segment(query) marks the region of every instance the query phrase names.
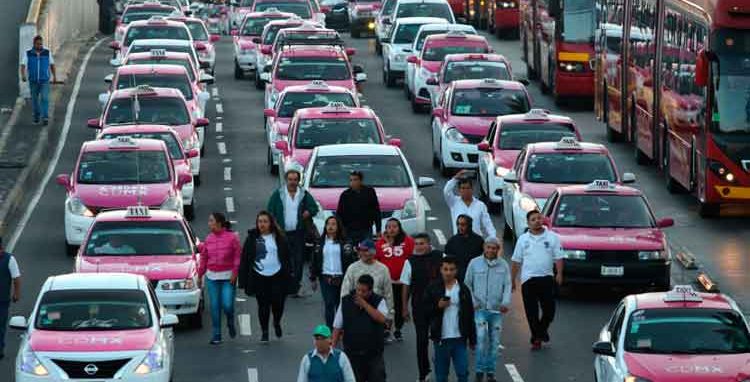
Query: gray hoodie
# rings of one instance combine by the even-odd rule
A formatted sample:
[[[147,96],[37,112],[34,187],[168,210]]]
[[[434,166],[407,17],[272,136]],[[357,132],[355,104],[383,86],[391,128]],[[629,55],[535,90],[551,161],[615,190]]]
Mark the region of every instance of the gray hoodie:
[[[468,286],[472,293],[473,301],[475,308],[486,310],[499,311],[501,306],[510,306],[511,300],[511,271],[507,261],[500,256],[491,262],[483,255],[471,260],[468,266],[464,282]]]

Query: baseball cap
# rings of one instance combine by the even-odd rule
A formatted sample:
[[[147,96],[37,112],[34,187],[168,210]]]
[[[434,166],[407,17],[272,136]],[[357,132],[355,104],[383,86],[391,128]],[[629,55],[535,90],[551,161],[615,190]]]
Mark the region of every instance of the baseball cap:
[[[375,243],[370,239],[365,239],[358,244],[357,249],[358,250],[363,250],[374,251],[375,249]]]
[[[319,336],[327,338],[331,338],[331,332],[330,328],[326,325],[321,325],[317,326],[314,330],[313,336]]]

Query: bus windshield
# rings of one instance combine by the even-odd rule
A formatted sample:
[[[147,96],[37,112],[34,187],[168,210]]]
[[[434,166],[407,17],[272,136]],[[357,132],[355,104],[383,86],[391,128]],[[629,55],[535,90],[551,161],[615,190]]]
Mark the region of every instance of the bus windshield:
[[[712,116],[713,126],[718,133],[749,134],[750,132],[750,31],[728,30],[718,30],[715,35],[715,47],[718,58],[718,69],[719,75],[713,82],[716,94],[715,105],[718,105]]]
[[[593,41],[595,24],[595,11],[594,0],[564,0],[562,40],[570,42],[586,42]]]

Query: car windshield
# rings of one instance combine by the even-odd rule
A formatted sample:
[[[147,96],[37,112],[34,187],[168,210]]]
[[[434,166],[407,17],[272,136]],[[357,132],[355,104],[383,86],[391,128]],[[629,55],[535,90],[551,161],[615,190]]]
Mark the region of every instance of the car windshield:
[[[400,156],[394,155],[375,155],[371,156],[359,155],[344,155],[340,156],[317,157],[312,170],[312,178],[310,186],[323,188],[332,187],[349,187],[349,174],[355,170],[361,171],[369,186],[376,187],[411,187],[411,182],[405,165]]]
[[[463,45],[461,46],[436,46],[428,47],[423,54],[423,60],[428,61],[443,61],[446,55],[451,54],[476,53],[488,53],[488,47],[485,45]]]
[[[254,5],[255,1],[256,0],[241,0],[239,6],[242,7],[251,7]]]
[[[270,21],[279,18],[263,17],[258,17],[256,18],[247,18],[244,23],[241,32],[241,36],[259,36],[263,33],[263,29]]]
[[[179,98],[161,97],[139,97],[138,102],[135,102],[135,98],[116,98],[111,102],[106,115],[105,124],[109,125],[114,124],[123,124],[136,122],[158,124],[164,124],[173,126],[180,125],[186,125],[191,123],[190,115],[187,109],[185,102]],[[135,103],[138,107],[133,107]]]
[[[90,256],[126,256],[177,255],[191,255],[192,253],[190,241],[185,229],[179,221],[140,221],[105,221],[95,223],[92,227],[85,246],[85,255]]]
[[[584,42],[593,41],[596,20],[595,15],[595,0],[565,0],[564,4],[562,26],[563,28],[562,37],[564,41],[577,42]]]
[[[265,45],[269,45],[273,44],[278,33],[281,29],[294,27],[291,25],[286,25],[280,24],[282,25],[275,25],[269,26],[263,39],[262,43]]]
[[[700,308],[665,308],[661,309],[636,310],[631,315],[625,333],[624,347],[626,352],[657,354],[705,354],[709,355],[750,353],[750,336],[742,316],[737,312],[726,309]]]
[[[137,10],[133,10],[125,12],[122,17],[122,24],[128,24],[134,21],[148,20],[153,16],[168,16],[172,14],[175,10],[171,8],[158,8],[160,9]]]
[[[311,19],[311,12],[309,4],[306,2],[264,2],[256,5],[255,8],[255,12],[262,12],[272,8],[278,9],[278,11],[292,13],[304,19]]]
[[[131,185],[165,183],[170,182],[170,172],[168,167],[172,165],[162,151],[122,150],[112,150],[110,151],[96,151],[84,153],[81,157],[77,173],[78,184],[116,184],[120,185],[127,184]],[[134,193],[140,191],[135,189]]]
[[[489,78],[501,80],[511,80],[511,75],[506,64],[502,62],[478,61],[456,61],[454,62],[449,62],[444,70],[444,82],[447,83],[457,80],[468,79],[480,79]]]
[[[152,322],[149,303],[145,293],[139,290],[125,289],[121,290],[117,289],[96,290],[90,289],[75,289],[71,290],[56,290],[45,292],[39,303],[35,324],[35,328],[41,330],[64,331],[104,331],[146,329],[152,326]]]
[[[320,118],[318,119],[306,119],[300,120],[296,132],[295,147],[303,149],[311,149],[320,145],[355,143],[381,143],[379,131],[374,119],[354,118]]]
[[[137,133],[103,134],[100,139],[111,139],[122,136],[126,136],[138,139],[154,139],[163,141],[166,145],[170,155],[173,160],[177,160],[184,159],[184,154],[181,149],[176,137],[171,132],[139,132]]]
[[[189,30],[192,38],[196,41],[208,41],[209,37],[207,32],[202,22],[192,21],[194,22],[187,22],[185,23]]]
[[[503,123],[497,144],[497,148],[507,150],[520,150],[529,144],[541,142],[558,142],[564,137],[576,137],[573,125],[568,124],[551,122],[542,124],[532,123]]]
[[[138,39],[142,40],[157,39],[186,40],[190,40],[190,33],[186,28],[174,26],[158,26],[146,25],[148,26],[131,27],[129,28],[124,42],[124,46],[129,46],[133,41]]]
[[[639,195],[620,195],[595,193],[580,195],[563,195],[560,200],[558,211],[554,219],[555,226],[566,227],[626,228],[651,228],[655,225],[651,212],[644,198]]]
[[[172,75],[161,73],[157,73],[153,74],[149,73],[147,74],[140,74],[120,75],[117,79],[117,89],[123,89],[136,87],[139,85],[148,85],[152,87],[169,88],[177,89],[182,93],[186,100],[193,100],[193,93],[191,84],[188,77],[182,74]]]
[[[411,44],[414,40],[418,31],[422,24],[401,24],[396,31],[393,40],[393,44]]]
[[[281,80],[332,80],[337,81],[350,79],[351,75],[348,65],[344,57],[297,57],[291,56],[281,58],[277,66],[276,77]]]
[[[718,77],[713,70],[714,77],[713,83],[716,96],[712,118],[713,129],[722,136],[722,140],[732,141],[729,146],[738,144],[747,147],[750,133],[750,32],[745,30],[737,30],[721,29],[715,32],[714,41],[716,46],[715,50],[718,54],[718,62],[713,64],[715,69],[718,69]]]
[[[445,3],[416,3],[400,4],[397,8],[396,15],[396,19],[408,17],[433,17],[442,18],[450,22],[453,22],[453,16],[450,7],[447,2]]]
[[[384,0],[381,10],[381,15],[391,15],[393,12],[397,3],[397,0]]]
[[[298,93],[286,93],[284,97],[280,100],[278,107],[278,117],[291,118],[297,110],[302,108],[321,107],[326,106],[332,102],[340,102],[349,107],[355,107],[354,100],[350,93],[323,93],[302,92]]]
[[[162,64],[167,65],[176,65],[181,66],[185,68],[187,72],[191,82],[196,80],[194,71],[189,60],[171,59],[150,58],[148,59],[140,59],[136,60],[130,59],[128,60],[127,64],[135,64],[154,65],[158,65]]]
[[[528,100],[524,91],[517,89],[484,88],[464,89],[455,89],[452,101],[452,114],[455,116],[494,116],[525,113],[529,110]]]
[[[570,184],[587,184],[597,180],[607,180],[611,182],[617,182],[616,173],[607,154],[599,153],[579,153],[561,152],[559,153],[537,153],[531,154],[528,160],[526,171],[526,180],[535,183]]]

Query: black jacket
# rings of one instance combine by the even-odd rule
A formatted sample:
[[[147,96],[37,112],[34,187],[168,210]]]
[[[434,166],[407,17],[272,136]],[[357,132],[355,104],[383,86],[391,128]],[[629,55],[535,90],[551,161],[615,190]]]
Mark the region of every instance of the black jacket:
[[[438,342],[442,340],[442,332],[443,310],[438,307],[438,303],[441,298],[445,296],[445,287],[442,280],[438,280],[430,285],[427,289],[423,297],[424,311],[429,321],[430,338],[434,341]],[[474,310],[472,298],[469,288],[459,280],[460,291],[459,289],[459,330],[463,339],[467,340],[471,345],[475,345],[477,341],[476,330],[474,320]]]
[[[322,275],[323,257],[323,248],[325,244],[325,236],[316,241],[312,256],[312,260],[310,266],[310,280],[313,281],[317,280]],[[355,252],[350,242],[346,241],[337,244],[340,246],[341,256],[341,261],[343,274],[345,274],[348,267],[354,262],[358,260]]]
[[[484,251],[483,247],[484,243],[484,240],[481,236],[470,230],[467,236],[457,234],[451,237],[446,244],[444,251],[447,255],[455,257],[457,262],[458,270],[458,279],[463,281],[469,262],[474,258],[482,255]]]
[[[378,198],[374,188],[367,186],[362,186],[361,191],[355,191],[348,187],[340,196],[337,208],[336,213],[340,218],[345,229],[350,232],[361,231],[370,231],[373,224],[376,226],[377,232],[381,232],[381,215]]]
[[[256,250],[256,242],[262,237],[256,229],[248,230],[248,235],[244,243],[238,275],[238,287],[244,289],[248,296],[254,295],[256,290],[257,282],[259,275],[255,270]],[[276,235],[275,239],[278,252],[278,255],[281,265],[280,275],[286,280],[290,280],[290,275],[291,265],[287,242],[284,235]]]
[[[409,292],[411,296],[411,303],[414,314],[422,312],[423,308],[422,300],[426,290],[432,283],[440,280],[441,276],[440,272],[441,260],[443,256],[442,252],[433,249],[430,253],[419,255],[413,255],[408,259],[411,269],[411,278],[409,286]]]

